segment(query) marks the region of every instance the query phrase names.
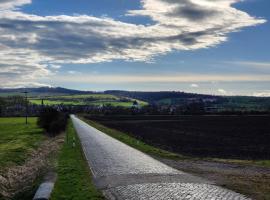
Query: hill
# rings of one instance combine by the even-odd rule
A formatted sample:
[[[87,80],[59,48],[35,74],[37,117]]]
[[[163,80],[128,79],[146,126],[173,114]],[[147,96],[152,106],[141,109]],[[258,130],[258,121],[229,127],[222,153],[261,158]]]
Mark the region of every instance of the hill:
[[[0,97],[6,96],[23,95],[23,91],[28,91],[31,102],[36,104],[40,104],[43,98],[45,104],[53,105],[57,104],[76,105],[104,105],[109,104],[117,106],[131,106],[135,100],[141,105],[153,104],[160,106],[185,106],[193,104],[200,104],[208,111],[218,112],[223,111],[270,111],[270,97],[233,96],[223,96],[199,94],[171,91],[150,92],[134,91],[110,90],[102,92],[85,91],[75,90],[58,87],[42,87],[38,88],[29,88],[7,89],[0,89]]]
[[[210,95],[189,93],[172,91],[149,92],[131,91],[111,90],[109,91],[105,91],[106,94],[111,94],[117,96],[127,97],[137,99],[148,102],[148,103],[157,105],[162,106],[184,106],[192,104],[200,104],[208,111],[218,112],[223,111],[262,111],[262,112],[270,110],[270,97],[263,97],[241,96],[224,96]]]
[[[149,92],[133,91],[132,91],[110,90],[106,91],[103,93],[119,96],[123,96],[138,99],[149,102],[150,103],[158,103],[158,102],[162,103],[163,100],[168,99],[175,99],[179,98],[186,99],[193,99],[195,98],[200,99],[198,98],[207,99],[213,99],[215,100],[221,98],[220,96],[207,95],[201,94],[187,93],[183,92],[169,91]]]
[[[73,95],[78,94],[93,94],[94,92],[89,91],[85,91],[75,90],[58,87],[40,87],[38,88],[23,88],[5,89],[1,89],[0,87],[0,96],[10,96],[19,95],[23,95],[23,92],[28,91],[30,96],[38,97],[37,96],[43,97],[48,96]]]
[[[41,87],[39,88],[24,88],[4,89],[0,89],[0,97],[23,96],[25,91],[28,91],[29,101],[33,104],[39,105],[43,103],[42,102],[46,105],[61,105],[59,104],[68,105],[77,105],[79,106],[84,105],[88,105],[99,106],[106,105],[126,107],[131,107],[135,100],[141,106],[147,105],[147,102],[142,101],[132,98],[120,96],[116,96],[112,94],[108,94],[101,92],[85,91],[75,90],[58,87],[55,88],[51,87]]]

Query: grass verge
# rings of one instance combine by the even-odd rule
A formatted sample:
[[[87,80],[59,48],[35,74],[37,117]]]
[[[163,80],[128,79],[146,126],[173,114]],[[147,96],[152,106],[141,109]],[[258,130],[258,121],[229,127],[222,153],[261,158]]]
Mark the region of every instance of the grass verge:
[[[46,137],[42,134],[43,130],[39,128],[36,124],[37,118],[28,118],[28,125],[25,124],[25,118],[0,118],[0,170],[9,167],[16,165],[20,165],[24,163],[24,162],[31,152],[32,150],[37,149],[40,145],[45,139]]]
[[[143,142],[129,135],[114,129],[109,128],[98,123],[90,120],[84,119],[86,118],[81,118],[81,119],[97,129],[103,132],[120,141],[126,144],[143,152],[152,156],[156,156],[164,158],[173,159],[187,159],[187,157],[177,154],[167,151],[154,147]]]
[[[74,129],[71,121],[69,121],[67,131],[67,137],[65,142],[59,154],[57,170],[58,176],[56,184],[52,194],[51,200],[81,200],[90,199],[97,200],[104,199],[100,191],[98,191],[92,183],[91,174],[83,153],[79,140]],[[73,138],[75,138],[75,147],[71,144],[73,143]]]

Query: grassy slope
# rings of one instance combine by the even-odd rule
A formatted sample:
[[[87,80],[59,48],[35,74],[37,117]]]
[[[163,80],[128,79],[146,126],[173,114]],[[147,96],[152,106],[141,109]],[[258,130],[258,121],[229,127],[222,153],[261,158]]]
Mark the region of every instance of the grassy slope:
[[[149,154],[153,156],[157,156],[165,158],[174,159],[182,159],[186,157],[173,153],[154,147],[144,143],[144,142],[138,140],[122,132],[106,127],[96,122],[82,118],[84,121],[88,123],[92,126],[99,130],[100,130],[114,138],[119,140],[145,153]]]
[[[24,162],[31,150],[37,148],[39,145],[45,138],[42,134],[42,130],[36,126],[36,118],[29,118],[29,124],[25,126],[25,118],[0,118],[0,169],[7,166],[16,165],[22,164]]]
[[[69,140],[67,144],[67,141],[66,141],[59,155],[58,162],[57,173],[58,171],[58,177],[52,196],[51,200],[74,200],[97,199],[104,199],[102,195],[99,191],[95,189],[95,187],[92,182],[90,172],[82,151],[80,143],[77,137],[71,121],[68,123],[68,128],[67,132]],[[72,145],[72,138],[75,137],[76,145],[73,149]]]
[[[69,95],[61,96],[57,96],[57,98],[61,98],[72,99],[74,98],[79,99],[89,98],[104,99],[118,100],[119,98],[113,95],[105,94],[87,94],[85,95]],[[56,97],[51,97],[54,98]]]
[[[89,94],[87,95],[74,95],[58,96],[54,96],[48,97],[43,101],[45,105],[57,105],[61,104],[68,105],[107,105],[109,104],[113,106],[131,107],[133,104],[134,99],[130,99],[130,101],[128,102],[121,102],[119,97],[113,95],[105,94]],[[39,98],[31,98],[30,101],[31,103],[39,105],[41,104],[41,99]],[[137,100],[138,103],[142,106],[147,105],[147,103],[142,101]],[[83,100],[91,99],[97,99],[94,101],[85,101]]]
[[[86,105],[82,102],[70,101],[63,101],[49,100],[45,100],[42,102],[46,105],[57,105],[61,104],[68,105]],[[38,99],[33,99],[29,100],[29,101],[34,104],[41,105],[42,100]]]
[[[95,106],[104,105],[110,105],[114,106],[130,107],[134,104],[131,102],[124,102],[106,101],[95,101],[86,103],[78,101],[65,101],[49,100],[45,100],[43,101],[45,105],[58,105],[62,104],[67,105],[97,105]],[[31,99],[30,102],[34,104],[41,105],[41,100],[33,99]]]

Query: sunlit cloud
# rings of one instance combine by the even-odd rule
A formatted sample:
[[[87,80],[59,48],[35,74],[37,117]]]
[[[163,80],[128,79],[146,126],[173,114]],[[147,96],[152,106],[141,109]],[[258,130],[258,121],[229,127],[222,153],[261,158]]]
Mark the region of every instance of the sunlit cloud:
[[[217,90],[219,94],[223,95],[227,95],[229,93],[225,90],[220,88],[220,89]]]
[[[270,97],[270,91],[263,91],[261,92],[255,92],[254,91],[253,96],[260,97]]]
[[[187,51],[213,47],[228,40],[228,33],[238,31],[245,27],[258,25],[267,22],[264,19],[253,17],[244,12],[233,7],[233,3],[239,2],[242,0],[220,0],[216,1],[208,0],[197,0],[199,1],[185,0],[181,1],[175,0],[141,0],[142,9],[128,11],[126,15],[135,16],[148,16],[154,23],[150,25],[141,25],[118,21],[111,18],[82,15],[70,16],[66,15],[46,16],[41,16],[25,13],[20,10],[20,6],[31,3],[31,0],[2,0],[0,6],[0,76],[12,82],[22,82],[29,83],[25,80],[37,80],[50,75],[50,68],[57,69],[55,66],[63,66],[68,63],[91,63],[110,62],[114,60],[153,62],[158,55],[163,55],[173,51]],[[0,87],[4,85],[0,82]]]
[[[224,63],[230,64],[237,65],[245,67],[249,67],[257,69],[266,69],[270,70],[270,62],[263,62],[247,61],[229,61],[231,62],[226,62]]]
[[[69,73],[67,74],[73,74],[71,75],[78,74],[82,74],[80,72],[71,70],[67,72]]]
[[[198,88],[200,86],[198,84],[194,84],[194,83],[189,86],[192,88]]]
[[[18,9],[18,7],[26,4],[29,4],[33,1],[29,0],[0,0],[0,11],[3,10],[11,10]]]
[[[52,64],[51,63],[50,68],[55,69],[59,69],[63,66],[60,65]]]

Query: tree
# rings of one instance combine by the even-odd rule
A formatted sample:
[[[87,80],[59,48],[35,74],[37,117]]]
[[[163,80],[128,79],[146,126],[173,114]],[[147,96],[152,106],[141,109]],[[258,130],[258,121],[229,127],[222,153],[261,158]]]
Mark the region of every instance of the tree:
[[[44,107],[40,114],[39,118],[38,119],[38,124],[41,128],[45,129],[46,133],[51,137],[55,137],[55,136],[63,131],[65,131],[67,123],[68,115],[64,113],[60,112],[55,109],[51,107]]]

